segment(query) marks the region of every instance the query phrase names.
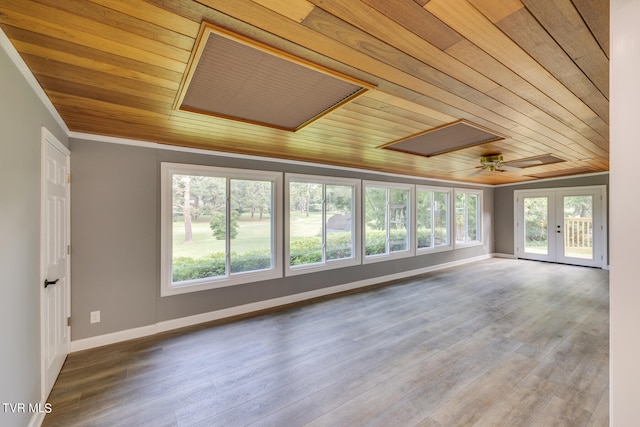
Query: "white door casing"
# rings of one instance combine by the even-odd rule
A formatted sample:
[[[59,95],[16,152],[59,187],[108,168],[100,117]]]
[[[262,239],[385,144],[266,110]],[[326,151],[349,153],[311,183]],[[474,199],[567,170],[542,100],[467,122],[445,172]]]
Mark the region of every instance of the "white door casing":
[[[70,339],[70,328],[68,324],[70,309],[70,184],[69,176],[70,162],[70,151],[46,129],[42,127],[41,242],[41,281],[39,285],[41,290],[41,350],[42,372],[42,399],[46,400],[60,371],[69,351]]]
[[[607,265],[606,186],[586,186],[584,187],[558,188],[533,190],[515,190],[514,195],[514,217],[516,257],[520,258],[605,268]],[[565,231],[565,199],[576,196],[590,197],[592,204],[592,253],[588,255],[576,256],[566,247]],[[525,239],[526,229],[524,200],[528,198],[546,201],[547,211],[547,231],[548,245],[545,251],[528,250]]]

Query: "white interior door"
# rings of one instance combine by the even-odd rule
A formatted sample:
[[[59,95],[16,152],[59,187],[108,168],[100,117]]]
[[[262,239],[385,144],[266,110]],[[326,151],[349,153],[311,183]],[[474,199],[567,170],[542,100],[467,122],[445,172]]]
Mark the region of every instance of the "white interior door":
[[[515,192],[516,212],[516,256],[521,258],[587,266],[606,267],[606,229],[605,190],[604,186],[539,190],[523,190]]]
[[[42,191],[42,202],[41,293],[42,369],[42,396],[46,400],[69,352],[70,330],[68,319],[70,312],[70,294],[69,217],[70,210],[69,187],[69,173],[70,155],[69,150],[47,131],[43,128]]]

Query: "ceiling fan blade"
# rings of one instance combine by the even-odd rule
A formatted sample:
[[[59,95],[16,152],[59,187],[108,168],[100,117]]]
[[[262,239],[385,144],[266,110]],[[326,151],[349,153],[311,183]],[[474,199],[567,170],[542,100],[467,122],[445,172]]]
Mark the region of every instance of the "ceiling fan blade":
[[[478,169],[467,176],[468,177],[473,177],[479,174],[486,169],[483,167],[479,167]]]

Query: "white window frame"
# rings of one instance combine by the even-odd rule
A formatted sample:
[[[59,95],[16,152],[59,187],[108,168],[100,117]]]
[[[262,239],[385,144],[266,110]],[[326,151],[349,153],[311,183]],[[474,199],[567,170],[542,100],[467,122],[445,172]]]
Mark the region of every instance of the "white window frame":
[[[282,173],[278,172],[249,170],[162,162],[161,167],[161,293],[162,297],[259,281],[273,279],[282,277],[282,214],[281,210],[282,202]],[[270,269],[247,272],[235,273],[228,272],[225,276],[184,281],[177,284],[172,282],[173,203],[173,189],[172,180],[174,174],[207,176],[231,179],[264,180],[273,182],[273,194],[271,219],[273,230],[272,250],[273,256],[273,263]],[[229,200],[227,200],[227,213],[229,210]],[[227,245],[227,264],[229,254]]]
[[[363,206],[362,211],[362,240],[363,264],[385,261],[415,256],[415,236],[414,238],[415,210],[414,206],[415,198],[415,184],[408,184],[374,181],[363,181],[362,198],[362,202]],[[383,188],[387,190],[387,213],[389,208],[388,203],[388,198],[389,190],[395,189],[408,190],[409,192],[408,198],[407,219],[407,235],[408,241],[406,250],[393,252],[387,252],[383,254],[366,255],[366,191],[367,187]],[[386,220],[387,244],[387,249],[389,244],[389,235],[390,231],[388,213]]]
[[[483,245],[484,235],[483,219],[484,215],[483,204],[483,190],[460,188],[455,188],[452,202],[453,218],[452,226],[454,230],[454,248],[459,248]],[[459,194],[466,194],[464,195],[472,194],[478,196],[478,206],[477,233],[479,238],[476,240],[467,240],[467,236],[468,232],[466,223],[468,223],[468,209],[465,209],[465,229],[463,238],[460,242],[458,239],[458,235],[456,215],[457,215],[456,201]]]
[[[285,268],[285,276],[290,276],[345,267],[361,264],[362,255],[361,244],[361,232],[362,228],[361,217],[361,180],[357,179],[297,174],[285,174],[285,212],[284,216],[285,252],[284,262]],[[322,226],[322,242],[323,260],[317,263],[295,266],[290,266],[290,215],[291,211],[290,182],[302,182],[322,185],[323,193]],[[352,202],[352,229],[353,257],[331,260],[326,260],[325,243],[327,234],[326,229],[326,212],[325,195],[327,185],[340,185],[353,187]]]
[[[455,237],[453,232],[454,210],[454,203],[455,201],[453,188],[416,185],[414,205],[415,217],[414,221],[415,227],[415,247],[416,255],[422,255],[428,253],[432,253],[453,250]],[[418,195],[420,191],[436,192],[448,194],[447,219],[447,230],[448,244],[438,246],[423,248],[418,248],[418,220]],[[432,216],[432,230],[434,225]]]

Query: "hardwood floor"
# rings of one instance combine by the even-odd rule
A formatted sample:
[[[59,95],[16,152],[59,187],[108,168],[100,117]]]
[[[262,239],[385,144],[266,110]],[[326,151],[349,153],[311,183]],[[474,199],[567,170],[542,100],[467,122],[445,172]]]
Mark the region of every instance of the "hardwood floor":
[[[388,286],[319,301],[229,323],[200,326],[71,354],[68,358],[49,399],[54,411],[46,416],[42,426],[333,426],[356,425],[379,426],[552,426],[608,426],[609,301],[608,271],[519,260],[492,259],[400,281]]]

